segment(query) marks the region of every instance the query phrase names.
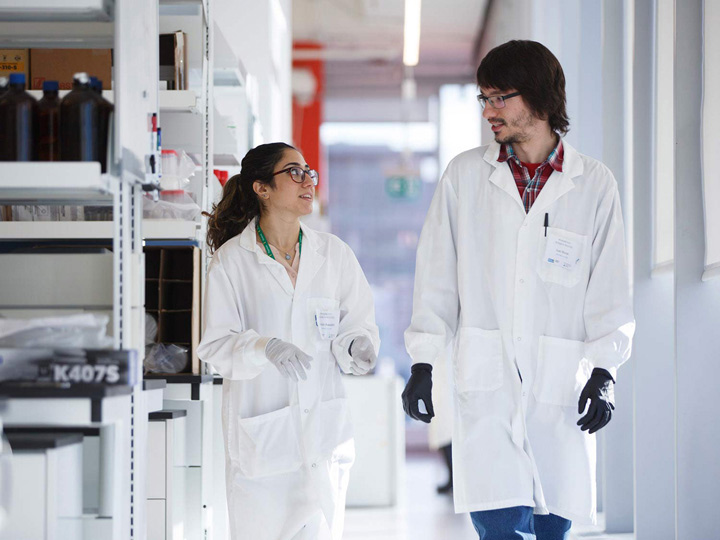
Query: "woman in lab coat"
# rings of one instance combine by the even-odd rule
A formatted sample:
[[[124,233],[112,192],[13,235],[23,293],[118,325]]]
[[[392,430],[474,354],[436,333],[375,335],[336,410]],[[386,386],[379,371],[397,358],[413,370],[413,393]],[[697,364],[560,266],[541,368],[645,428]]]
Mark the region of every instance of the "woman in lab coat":
[[[300,152],[285,143],[272,143],[250,150],[243,160],[241,173],[229,179],[208,223],[208,243],[215,253],[209,266],[204,311],[204,334],[197,351],[200,358],[213,366],[224,377],[222,413],[226,455],[226,482],[232,540],[341,539],[349,469],[354,459],[354,448],[347,401],[340,373],[366,374],[375,364],[379,342],[370,287],[351,249],[335,236],[310,229],[298,219],[312,212],[317,173],[309,168]]]

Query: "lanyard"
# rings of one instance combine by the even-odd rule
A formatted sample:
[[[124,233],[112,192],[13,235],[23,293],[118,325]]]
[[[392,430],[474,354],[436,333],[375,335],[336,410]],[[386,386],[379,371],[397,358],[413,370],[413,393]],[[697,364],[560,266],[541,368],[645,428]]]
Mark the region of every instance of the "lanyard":
[[[256,229],[266,251],[267,255],[274,259],[275,258],[271,250],[264,234],[260,226],[258,221]],[[299,255],[301,255],[302,247],[302,242],[303,234],[301,228],[298,236],[299,250]]]

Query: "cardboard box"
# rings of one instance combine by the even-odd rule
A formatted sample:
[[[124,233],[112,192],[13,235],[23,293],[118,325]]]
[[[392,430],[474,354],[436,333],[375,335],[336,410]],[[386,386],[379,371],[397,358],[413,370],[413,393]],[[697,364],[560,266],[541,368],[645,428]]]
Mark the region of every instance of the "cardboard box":
[[[159,39],[159,80],[166,83],[165,89],[170,90],[188,90],[187,71],[187,51],[186,44],[187,40],[185,32],[180,31],[169,34],[160,34]]]
[[[103,84],[103,89],[112,89],[112,49],[30,49],[30,89],[41,90],[44,80],[58,80],[61,91],[72,89],[73,75],[78,72],[85,72],[100,79]]]
[[[10,74],[15,73],[24,73],[26,77],[26,82],[29,82],[29,49],[0,49],[0,76],[9,77]]]

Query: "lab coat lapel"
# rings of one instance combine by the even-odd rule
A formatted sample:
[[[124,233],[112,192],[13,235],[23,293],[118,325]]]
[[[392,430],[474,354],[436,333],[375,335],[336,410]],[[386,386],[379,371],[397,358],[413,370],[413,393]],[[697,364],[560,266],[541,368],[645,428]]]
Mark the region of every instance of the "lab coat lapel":
[[[509,166],[506,162],[497,162],[500,150],[500,145],[494,141],[488,146],[483,159],[495,167],[495,169],[489,177],[490,181],[504,191],[520,206],[524,213],[524,206],[519,194],[518,189]]]
[[[295,294],[300,294],[309,288],[315,276],[325,261],[325,257],[320,253],[319,248],[320,237],[311,229],[301,224],[301,228],[303,233],[303,241],[297,280],[295,288]]]
[[[285,269],[280,263],[268,256],[266,252],[257,245],[256,238],[256,222],[253,220],[241,233],[240,243],[242,247],[254,253],[257,261],[279,284],[288,295],[292,296],[294,292],[291,280]]]
[[[528,220],[543,212],[557,200],[576,186],[572,179],[583,174],[583,164],[576,150],[563,140],[564,158],[562,172],[554,171],[547,181],[530,210],[527,217]]]

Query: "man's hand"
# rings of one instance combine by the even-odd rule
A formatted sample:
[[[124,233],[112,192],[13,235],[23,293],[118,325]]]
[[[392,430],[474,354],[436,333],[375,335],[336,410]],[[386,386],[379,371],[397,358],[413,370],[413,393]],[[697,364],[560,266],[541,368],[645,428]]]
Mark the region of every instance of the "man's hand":
[[[612,417],[612,412],[615,408],[614,399],[614,381],[610,373],[603,369],[595,368],[590,378],[581,393],[578,405],[578,414],[582,414],[585,408],[588,399],[591,401],[586,414],[577,423],[583,431],[588,430],[589,434],[593,434],[609,423]]]
[[[412,366],[411,371],[411,376],[402,394],[402,400],[405,413],[414,419],[429,423],[434,416],[434,410],[431,397],[432,391],[432,365],[421,363]],[[419,399],[424,402],[427,414],[421,413],[418,406]]]

